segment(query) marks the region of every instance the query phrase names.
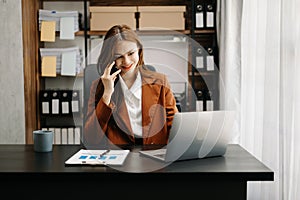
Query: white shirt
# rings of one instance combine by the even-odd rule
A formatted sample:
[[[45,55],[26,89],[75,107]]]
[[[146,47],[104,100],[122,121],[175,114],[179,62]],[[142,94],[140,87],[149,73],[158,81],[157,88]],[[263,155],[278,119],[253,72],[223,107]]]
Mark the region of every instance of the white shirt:
[[[127,108],[130,121],[132,130],[135,136],[138,137],[142,137],[142,109],[141,105],[142,85],[142,81],[140,73],[138,71],[137,78],[129,90],[128,88],[121,76],[118,76],[121,78],[119,78],[124,95],[125,101]]]

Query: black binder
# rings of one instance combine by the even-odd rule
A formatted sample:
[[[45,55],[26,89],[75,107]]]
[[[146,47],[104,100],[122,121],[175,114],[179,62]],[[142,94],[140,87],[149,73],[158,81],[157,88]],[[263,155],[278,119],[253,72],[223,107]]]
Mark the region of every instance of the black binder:
[[[199,0],[195,0],[195,5],[194,9],[195,17],[195,25],[194,23],[195,30],[200,30],[202,29],[211,30],[216,28],[216,1]]]
[[[194,10],[195,16],[195,23],[194,25],[195,29],[204,29],[205,27],[205,10],[204,6],[205,6],[203,1],[204,0],[200,1],[199,0],[195,2],[195,6]]]
[[[54,115],[59,115],[61,113],[60,98],[60,91],[58,90],[52,90],[50,91],[51,103],[51,114]]]
[[[51,111],[52,107],[51,109],[51,96],[50,91],[46,90],[41,90],[39,94],[40,98],[40,111],[41,115],[49,115]]]
[[[208,29],[215,29],[216,25],[216,19],[215,14],[216,16],[216,6],[215,2],[210,2],[205,4],[205,18],[204,16],[205,22],[205,28]]]
[[[200,46],[197,46],[195,52],[196,50],[195,57],[195,64],[196,72],[201,72],[205,70],[205,62],[206,52],[205,48],[204,48]]]
[[[209,34],[201,34],[203,35],[199,35],[194,38],[197,43],[199,43],[199,45],[195,46],[194,49],[194,65],[198,72],[212,72],[218,69],[217,65],[218,61],[218,48],[216,39],[215,35]]]
[[[72,93],[71,108],[71,112],[75,114],[78,113],[80,113],[80,94],[79,90],[73,90]]]
[[[206,71],[214,71],[216,67],[214,66],[216,65],[215,62],[215,52],[214,48],[215,50],[214,46],[207,46],[209,47],[205,47],[206,51],[207,52],[204,60],[205,66]]]
[[[198,90],[195,90],[196,96],[197,98],[195,104],[196,102],[195,109],[196,111],[200,111],[200,112],[205,110],[205,99],[204,90],[200,89],[196,89]]]
[[[213,111],[214,109],[215,104],[214,95],[215,91],[211,90],[207,90],[206,92],[205,90],[205,110],[208,111]]]
[[[61,114],[64,115],[70,115],[71,113],[71,106],[72,94],[72,90],[61,90],[60,93],[60,98]]]

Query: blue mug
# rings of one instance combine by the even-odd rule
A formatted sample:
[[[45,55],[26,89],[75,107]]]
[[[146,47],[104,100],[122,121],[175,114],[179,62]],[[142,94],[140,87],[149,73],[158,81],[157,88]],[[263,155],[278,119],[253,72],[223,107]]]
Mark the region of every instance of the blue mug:
[[[34,150],[34,151],[39,152],[51,152],[53,147],[53,131],[47,130],[36,130],[34,131],[33,132]]]

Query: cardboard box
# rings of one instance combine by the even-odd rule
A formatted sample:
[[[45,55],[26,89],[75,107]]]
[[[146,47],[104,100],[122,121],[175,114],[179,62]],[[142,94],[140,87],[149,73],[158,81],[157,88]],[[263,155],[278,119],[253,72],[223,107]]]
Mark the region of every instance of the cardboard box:
[[[138,10],[140,13],[140,30],[155,29],[163,29],[180,30],[184,30],[185,28],[185,19],[184,14],[186,10],[186,6],[140,6],[139,5]]]
[[[90,15],[90,30],[93,31],[106,31],[114,25],[119,24],[125,24],[129,26],[133,29],[136,30],[135,13],[138,9],[134,6],[103,6],[91,6],[89,7]]]

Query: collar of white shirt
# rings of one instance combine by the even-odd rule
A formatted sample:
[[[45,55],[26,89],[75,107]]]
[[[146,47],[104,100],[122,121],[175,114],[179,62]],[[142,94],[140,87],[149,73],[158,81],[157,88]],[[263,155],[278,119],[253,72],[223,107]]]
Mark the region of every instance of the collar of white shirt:
[[[129,96],[134,95],[136,99],[140,100],[141,98],[141,91],[142,81],[140,72],[138,72],[135,82],[133,84],[129,90],[127,86],[125,83],[125,82],[121,76],[119,74],[119,77],[121,85],[123,91],[126,96],[129,95]]]

